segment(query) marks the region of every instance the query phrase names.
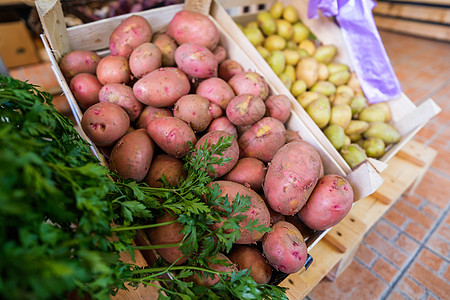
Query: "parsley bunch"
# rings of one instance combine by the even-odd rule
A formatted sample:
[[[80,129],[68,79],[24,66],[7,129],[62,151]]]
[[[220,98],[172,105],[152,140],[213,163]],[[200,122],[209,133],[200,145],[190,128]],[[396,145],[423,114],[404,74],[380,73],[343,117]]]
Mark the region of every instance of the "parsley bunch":
[[[233,242],[239,238],[239,224],[244,218],[240,213],[248,209],[250,202],[246,197],[238,197],[230,207],[227,197],[219,197],[220,192],[217,185],[207,186],[212,180],[207,174],[213,170],[212,165],[225,163],[228,159],[220,156],[232,140],[221,140],[216,145],[193,148],[184,162],[188,175],[177,187],[171,187],[163,177],[163,188],[150,188],[146,184],[122,180],[101,165],[91,153],[89,146],[78,134],[69,120],[61,115],[53,108],[51,94],[39,91],[36,86],[7,77],[0,77],[0,298],[12,299],[64,299],[72,292],[88,295],[93,299],[107,299],[119,289],[124,289],[126,283],[134,286],[159,284],[161,299],[287,299],[281,287],[256,284],[247,272],[224,273],[211,270],[208,265],[216,253],[229,251]],[[180,216],[177,221],[183,224],[184,241],[179,245],[189,260],[186,266],[167,265],[162,260],[155,266],[143,268],[120,260],[119,252],[139,249],[132,244],[137,230],[161,225],[154,222],[164,209]],[[220,282],[213,287],[204,288],[184,279],[199,271],[220,276]],[[269,230],[250,221],[247,229],[263,232]],[[222,228],[212,231],[208,225],[224,221]],[[161,278],[162,274],[169,274],[171,281]],[[160,245],[147,246],[156,250]]]

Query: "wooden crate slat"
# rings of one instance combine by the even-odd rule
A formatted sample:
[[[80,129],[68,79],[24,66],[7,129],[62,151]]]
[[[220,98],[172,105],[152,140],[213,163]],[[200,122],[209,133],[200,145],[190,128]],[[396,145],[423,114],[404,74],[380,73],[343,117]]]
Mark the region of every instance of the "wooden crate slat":
[[[404,4],[400,4],[384,2],[378,2],[377,6],[374,8],[373,12],[376,14],[394,17],[398,17],[403,18],[440,23],[445,24],[450,24],[450,8],[446,8],[429,6],[412,5]]]
[[[439,5],[445,5],[450,6],[450,0],[388,0],[391,2],[403,2],[407,1],[408,2],[412,2],[420,4]],[[378,1],[378,3],[387,1],[385,0],[383,1]]]
[[[394,19],[386,17],[374,16],[375,21],[378,28],[419,36],[436,39],[447,41],[450,41],[450,27],[445,25],[440,25],[410,21],[406,20]]]

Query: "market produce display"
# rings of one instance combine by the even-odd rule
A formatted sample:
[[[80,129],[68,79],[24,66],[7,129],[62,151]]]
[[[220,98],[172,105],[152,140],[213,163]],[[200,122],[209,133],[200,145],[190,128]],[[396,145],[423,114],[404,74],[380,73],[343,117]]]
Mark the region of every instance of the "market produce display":
[[[321,44],[301,21],[298,17],[295,7],[291,5],[284,6],[283,2],[275,2],[268,11],[262,11],[257,14],[256,20],[249,23],[242,27],[242,31],[263,57],[304,109],[346,161],[352,167],[356,166],[368,157],[379,158],[385,153],[385,149],[390,145],[399,142],[401,137],[397,130],[390,123],[390,107],[385,103],[369,104],[360,86],[355,74],[344,64],[335,61],[337,50],[335,46]]]
[[[170,21],[166,32],[154,33],[151,28],[151,22],[144,25],[144,29],[136,29],[145,19],[133,17],[127,18],[113,31],[110,41],[110,53],[99,59],[95,73],[101,85],[98,102],[85,106],[81,126],[88,137],[106,157],[117,186],[126,190],[122,195],[129,203],[124,204],[113,231],[128,231],[127,226],[144,234],[152,244],[138,242],[137,250],[155,250],[159,257],[157,266],[151,265],[149,270],[157,269],[172,276],[173,282],[160,281],[161,291],[176,299],[180,294],[199,295],[230,295],[239,299],[241,295],[229,286],[251,280],[270,282],[252,273],[241,263],[237,264],[239,271],[223,257],[233,251],[234,261],[240,250],[235,245],[257,244],[255,249],[273,270],[287,274],[299,271],[307,259],[306,242],[311,229],[303,231],[304,226],[285,225],[285,216],[292,216],[300,223],[296,214],[300,212],[316,189],[319,181],[325,174],[320,154],[296,133],[285,129],[291,113],[289,99],[283,95],[270,95],[269,87],[263,76],[252,70],[244,70],[237,61],[227,59],[226,50],[218,44],[218,30],[208,17],[195,12],[181,11]],[[247,287],[258,297],[284,298],[282,289],[269,285],[258,286],[254,281]],[[331,184],[347,186],[348,198],[353,201],[352,189],[343,177]],[[159,280],[152,272],[142,271],[142,278],[135,281],[145,283],[148,279]],[[162,36],[171,51],[166,51],[152,39]],[[328,228],[340,221],[348,210],[341,214],[333,214]],[[201,25],[195,37],[188,25],[194,20]],[[83,67],[70,66],[66,74],[72,74],[71,69],[83,70]],[[199,289],[199,285],[213,285],[212,289]],[[280,244],[280,252],[274,252],[274,244]],[[131,67],[136,57],[142,59]],[[67,81],[73,80],[72,76],[66,76]],[[340,199],[336,191],[335,199]],[[128,234],[130,240],[135,236]],[[288,18],[294,17],[288,12]]]

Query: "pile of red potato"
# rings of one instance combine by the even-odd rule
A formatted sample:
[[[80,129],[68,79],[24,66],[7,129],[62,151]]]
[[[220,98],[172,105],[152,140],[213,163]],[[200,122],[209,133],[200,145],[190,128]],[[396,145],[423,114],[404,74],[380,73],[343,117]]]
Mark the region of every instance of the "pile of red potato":
[[[190,149],[189,142],[197,146],[216,143],[220,137],[234,136],[232,144],[223,155],[232,158],[230,162],[216,167],[213,176],[220,187],[223,195],[227,194],[231,203],[237,193],[251,197],[251,205],[244,225],[251,219],[274,229],[266,234],[244,231],[228,256],[239,269],[252,267],[251,274],[258,283],[266,283],[271,279],[272,267],[284,273],[294,273],[301,269],[307,259],[307,248],[299,228],[301,223],[314,230],[324,230],[337,224],[349,211],[353,202],[352,186],[342,177],[335,175],[325,175],[319,153],[295,132],[287,129],[284,124],[290,116],[290,102],[285,95],[269,95],[269,88],[264,78],[258,73],[244,70],[238,61],[227,59],[227,52],[219,43],[219,31],[208,17],[195,12],[181,11],[171,20],[165,33],[153,33],[148,20],[136,15],[127,18],[115,29],[110,38],[110,55],[102,57],[91,51],[74,51],[61,58],[60,66],[80,107],[85,112],[80,125],[90,140],[98,146],[109,160],[110,169],[123,178],[144,182],[153,187],[161,187],[159,179],[163,173],[171,185],[176,186],[180,177],[184,175],[182,159]],[[147,232],[152,244],[169,244],[182,241],[181,224],[174,223]],[[157,250],[167,262],[181,264],[186,263],[177,247]],[[166,212],[158,223],[178,218]],[[262,252],[253,245],[262,240]],[[211,280],[201,284],[215,284]]]

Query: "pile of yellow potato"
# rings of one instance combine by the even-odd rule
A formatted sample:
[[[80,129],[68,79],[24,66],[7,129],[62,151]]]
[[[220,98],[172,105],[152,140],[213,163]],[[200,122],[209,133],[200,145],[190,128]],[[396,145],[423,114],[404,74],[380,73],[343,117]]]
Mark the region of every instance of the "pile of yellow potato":
[[[309,29],[301,22],[294,7],[290,5],[285,7],[282,2],[276,2],[269,10],[259,12],[256,20],[241,28],[243,32],[298,101],[350,166],[354,167],[368,157],[379,158],[385,153],[385,147],[400,140],[400,135],[396,129],[388,123],[391,117],[389,106],[385,103],[369,104],[363,93],[356,75],[350,71],[348,66],[334,61],[337,51],[335,45],[323,45],[311,34]]]

